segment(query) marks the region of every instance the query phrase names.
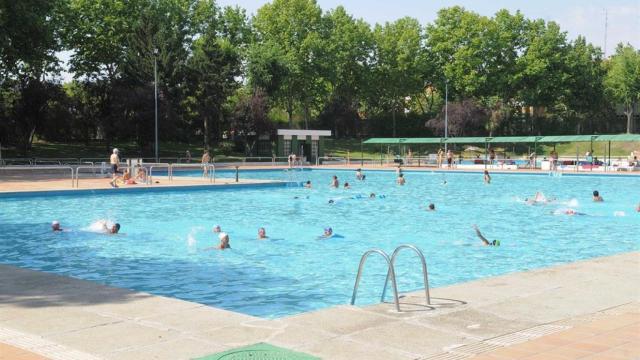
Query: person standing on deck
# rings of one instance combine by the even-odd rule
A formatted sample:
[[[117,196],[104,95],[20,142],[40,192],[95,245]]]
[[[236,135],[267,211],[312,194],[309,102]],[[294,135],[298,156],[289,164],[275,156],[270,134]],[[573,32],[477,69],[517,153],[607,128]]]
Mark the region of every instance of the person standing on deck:
[[[205,151],[202,156],[201,161],[201,165],[203,168],[203,176],[207,176],[208,174],[208,165],[210,162],[211,158],[208,150],[205,150]]]

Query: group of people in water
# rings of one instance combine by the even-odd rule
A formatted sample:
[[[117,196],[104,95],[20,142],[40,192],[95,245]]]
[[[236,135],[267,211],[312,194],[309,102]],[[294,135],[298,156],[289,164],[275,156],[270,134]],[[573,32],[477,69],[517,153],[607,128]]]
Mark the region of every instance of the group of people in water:
[[[120,230],[121,226],[119,223],[109,223],[105,220],[101,220],[96,223],[99,225],[99,231],[106,234],[118,234]],[[53,232],[63,232],[68,230],[63,229],[60,222],[58,220],[54,220],[51,224],[51,228]]]

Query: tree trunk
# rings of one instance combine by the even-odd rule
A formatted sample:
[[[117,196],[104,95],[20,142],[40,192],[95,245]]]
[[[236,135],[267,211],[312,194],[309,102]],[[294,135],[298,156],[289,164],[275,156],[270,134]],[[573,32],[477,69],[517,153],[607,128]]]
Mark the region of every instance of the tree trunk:
[[[627,133],[630,134],[634,132],[633,110],[633,105],[635,104],[630,104],[626,107],[625,112],[626,117],[627,115]]]
[[[393,128],[392,133],[392,137],[396,138],[396,112],[395,105],[392,111],[392,122]]]
[[[208,116],[204,116],[203,120],[204,140],[203,144],[204,146],[205,151],[209,151],[210,149],[210,129],[209,118]]]

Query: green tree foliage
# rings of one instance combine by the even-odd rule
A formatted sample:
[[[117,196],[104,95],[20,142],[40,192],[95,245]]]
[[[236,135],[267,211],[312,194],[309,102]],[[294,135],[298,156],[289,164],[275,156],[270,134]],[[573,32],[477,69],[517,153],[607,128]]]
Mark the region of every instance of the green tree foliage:
[[[293,113],[296,106],[302,107],[304,124],[308,128],[313,103],[316,96],[322,92],[323,88],[321,79],[322,65],[325,42],[321,37],[322,25],[322,11],[314,0],[275,0],[260,8],[253,20],[257,38],[268,48],[280,47],[283,58],[275,61],[283,65],[287,70],[279,75],[284,75],[274,96],[285,108],[288,114],[289,127],[293,125]],[[263,54],[270,51],[258,51]]]
[[[633,116],[634,114],[634,108],[637,108],[640,101],[640,52],[629,45],[625,46],[621,44],[616,48],[616,54],[611,58],[607,75],[605,81],[606,92],[613,101],[623,105],[625,114],[627,118],[626,129],[627,133],[632,133],[635,129]]]
[[[225,138],[237,140],[236,148],[254,154],[257,134],[272,132],[276,122],[287,121],[289,127],[318,127],[332,130],[336,136],[428,136],[443,133],[445,82],[449,90],[451,135],[499,135],[634,131],[640,92],[640,54],[633,47],[620,45],[613,57],[604,60],[600,49],[579,36],[570,40],[558,24],[503,10],[486,17],[458,6],[442,9],[430,25],[408,17],[383,24],[369,24],[350,15],[342,5],[324,12],[314,0],[273,0],[260,8],[250,20],[240,7],[221,7],[213,0],[0,0],[0,140],[26,152],[34,139],[78,141],[104,140],[105,147],[119,140],[137,141],[140,156],[151,153],[154,129],[154,68],[157,64],[160,139],[203,143],[208,149]],[[68,67],[75,79],[68,84],[59,84],[60,52],[69,57]],[[618,121],[615,110],[622,108],[627,122]]]
[[[413,96],[420,93],[424,87],[424,81],[426,65],[426,59],[424,55],[423,35],[422,28],[417,20],[412,18],[402,18],[393,23],[387,23],[383,25],[377,25],[373,31],[375,62],[372,68],[375,91],[372,99],[381,109],[392,112],[393,130],[393,136],[395,136],[396,120],[396,114],[408,107],[407,102]],[[375,100],[376,96],[379,100]]]

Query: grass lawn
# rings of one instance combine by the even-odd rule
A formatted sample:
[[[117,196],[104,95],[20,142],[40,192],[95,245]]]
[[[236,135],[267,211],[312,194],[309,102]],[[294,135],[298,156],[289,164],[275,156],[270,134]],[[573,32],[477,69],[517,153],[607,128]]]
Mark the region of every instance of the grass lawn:
[[[419,151],[421,154],[428,153],[437,153],[438,145],[423,145],[419,147],[415,145],[404,145],[400,146],[394,145],[363,145],[361,150],[361,144],[359,139],[339,139],[337,140],[329,139],[325,141],[326,155],[345,157],[348,155],[352,158],[359,159],[362,153],[364,158],[378,158],[380,155],[381,147],[383,152],[399,153],[406,151],[409,147],[415,154]],[[571,157],[575,156],[576,152],[582,156],[588,151],[591,145],[589,142],[571,142],[556,144],[556,149],[560,156]],[[611,152],[612,156],[628,156],[632,151],[636,151],[640,152],[640,142],[611,142]],[[494,149],[500,154],[505,153],[515,158],[529,154],[529,151],[533,151],[533,144],[520,144],[516,146],[505,146],[501,144]],[[600,158],[604,158],[605,150],[608,152],[608,142],[594,142],[593,147],[594,155]],[[539,144],[537,151],[538,155],[548,156],[553,149],[553,144]],[[457,154],[460,150],[468,148],[468,145],[458,144],[454,144],[457,146],[449,145]],[[475,155],[477,153],[483,154],[483,151],[478,152],[464,151],[464,157]],[[481,144],[473,144],[473,146],[483,149],[485,147]],[[402,147],[406,149],[399,149]]]
[[[381,150],[385,155],[388,151],[394,154],[405,153],[410,147],[415,155],[420,154],[437,153],[438,145],[404,145],[400,146],[392,145],[361,145],[360,139],[325,139],[325,155],[330,156],[345,157],[350,156],[353,160],[362,157],[370,159],[379,159]],[[87,145],[78,143],[53,143],[37,141],[33,145],[33,149],[27,154],[21,154],[12,149],[2,148],[2,158],[30,157],[47,158],[108,158],[111,151],[102,143],[94,142]],[[184,158],[187,148],[191,153],[192,157],[195,161],[202,155],[203,147],[184,143],[162,142],[160,146],[159,157],[179,157]],[[578,153],[582,157],[590,148],[590,142],[581,142],[579,143],[564,143],[556,144],[556,149],[560,156],[573,157]],[[640,142],[617,142],[611,144],[612,156],[626,157],[633,151],[640,151]],[[533,144],[521,144],[517,146],[506,146],[502,145],[495,148],[499,154],[505,153],[514,158],[522,157],[532,151]],[[134,156],[139,156],[139,151],[135,143],[117,143],[113,145],[118,148],[123,157]],[[594,155],[600,158],[604,158],[605,150],[608,151],[608,142],[593,142]],[[554,146],[552,144],[538,145],[537,153],[541,156],[549,155]],[[471,157],[478,153],[482,156],[484,149],[483,144],[474,144],[472,145],[483,150],[478,152],[468,151],[463,152],[465,157]],[[449,145],[457,154],[470,146],[461,144]],[[152,150],[147,150],[142,157],[153,157]],[[221,152],[214,148],[214,155],[221,157]],[[229,157],[243,157],[239,153],[230,155]]]

